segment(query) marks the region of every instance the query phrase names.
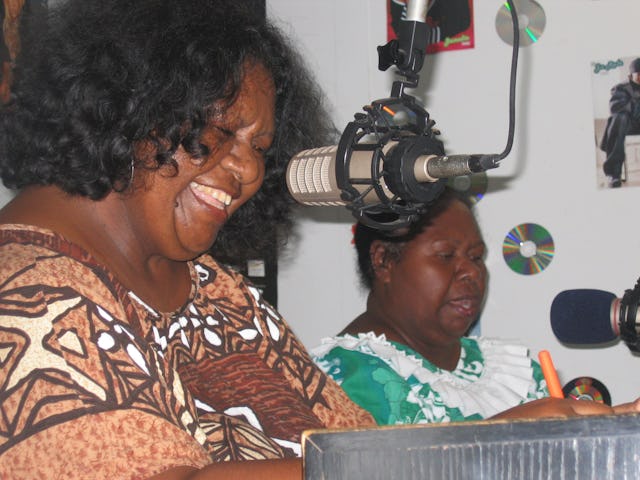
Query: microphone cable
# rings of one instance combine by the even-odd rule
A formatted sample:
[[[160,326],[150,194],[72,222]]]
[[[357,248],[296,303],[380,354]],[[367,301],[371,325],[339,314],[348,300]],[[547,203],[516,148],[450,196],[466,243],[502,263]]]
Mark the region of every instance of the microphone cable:
[[[497,167],[500,160],[506,158],[512,149],[515,130],[515,119],[516,109],[515,105],[516,99],[516,82],[520,40],[519,30],[519,22],[516,10],[513,5],[513,0],[506,0],[506,7],[510,12],[513,25],[513,41],[510,74],[509,101],[509,121],[507,141],[505,148],[494,160],[494,166],[488,168],[493,168]]]

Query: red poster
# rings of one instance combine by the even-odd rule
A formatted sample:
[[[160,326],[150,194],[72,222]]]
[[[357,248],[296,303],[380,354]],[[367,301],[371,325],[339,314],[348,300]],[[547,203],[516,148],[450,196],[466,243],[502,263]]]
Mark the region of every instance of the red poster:
[[[444,51],[474,48],[473,9],[473,0],[430,0],[426,22],[431,27],[427,53],[434,53]],[[387,0],[387,21],[388,41],[397,38],[395,28],[406,15],[406,6],[407,0]]]

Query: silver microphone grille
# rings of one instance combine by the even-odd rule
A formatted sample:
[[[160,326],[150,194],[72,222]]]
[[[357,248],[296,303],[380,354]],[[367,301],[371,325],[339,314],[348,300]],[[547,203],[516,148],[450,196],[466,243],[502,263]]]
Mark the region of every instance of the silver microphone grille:
[[[305,205],[318,206],[343,206],[347,204],[340,197],[341,192],[337,185],[336,174],[336,156],[337,146],[327,146],[307,150],[300,152],[292,158],[288,165],[286,178],[289,191],[296,201]]]

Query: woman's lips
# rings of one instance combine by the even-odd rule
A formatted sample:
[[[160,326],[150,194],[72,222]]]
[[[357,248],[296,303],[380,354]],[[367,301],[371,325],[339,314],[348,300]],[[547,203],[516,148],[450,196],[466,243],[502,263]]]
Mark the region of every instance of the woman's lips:
[[[475,297],[463,297],[455,299],[449,301],[450,305],[459,312],[466,316],[474,316],[478,313],[480,305],[479,300]]]

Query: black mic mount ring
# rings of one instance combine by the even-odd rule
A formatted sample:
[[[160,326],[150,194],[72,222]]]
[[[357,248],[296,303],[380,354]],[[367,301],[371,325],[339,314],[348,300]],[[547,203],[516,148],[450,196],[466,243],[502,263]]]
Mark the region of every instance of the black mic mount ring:
[[[358,220],[374,228],[385,230],[391,230],[408,225],[434,200],[442,193],[447,180],[441,179],[434,182],[419,183],[415,176],[414,165],[420,155],[444,155],[443,143],[433,137],[439,133],[433,128],[435,122],[429,119],[429,114],[414,98],[406,94],[399,98],[394,97],[377,100],[364,107],[365,113],[357,113],[343,131],[336,152],[336,182],[341,191],[341,197]],[[353,177],[351,172],[360,170],[351,168],[355,152],[365,152],[371,167],[365,177]],[[378,203],[369,204],[364,200],[374,192]]]
[[[393,193],[404,200],[408,205],[415,204],[430,204],[443,192],[447,179],[440,179],[436,182],[418,182],[413,168],[418,157],[425,155],[436,155],[440,156],[445,154],[442,142],[434,138],[423,136],[408,136],[401,139],[386,158],[384,177],[386,184]]]
[[[627,345],[630,350],[640,354],[640,324],[637,323],[638,306],[640,303],[640,279],[638,279],[634,288],[626,290],[620,302],[619,321],[620,336]]]

